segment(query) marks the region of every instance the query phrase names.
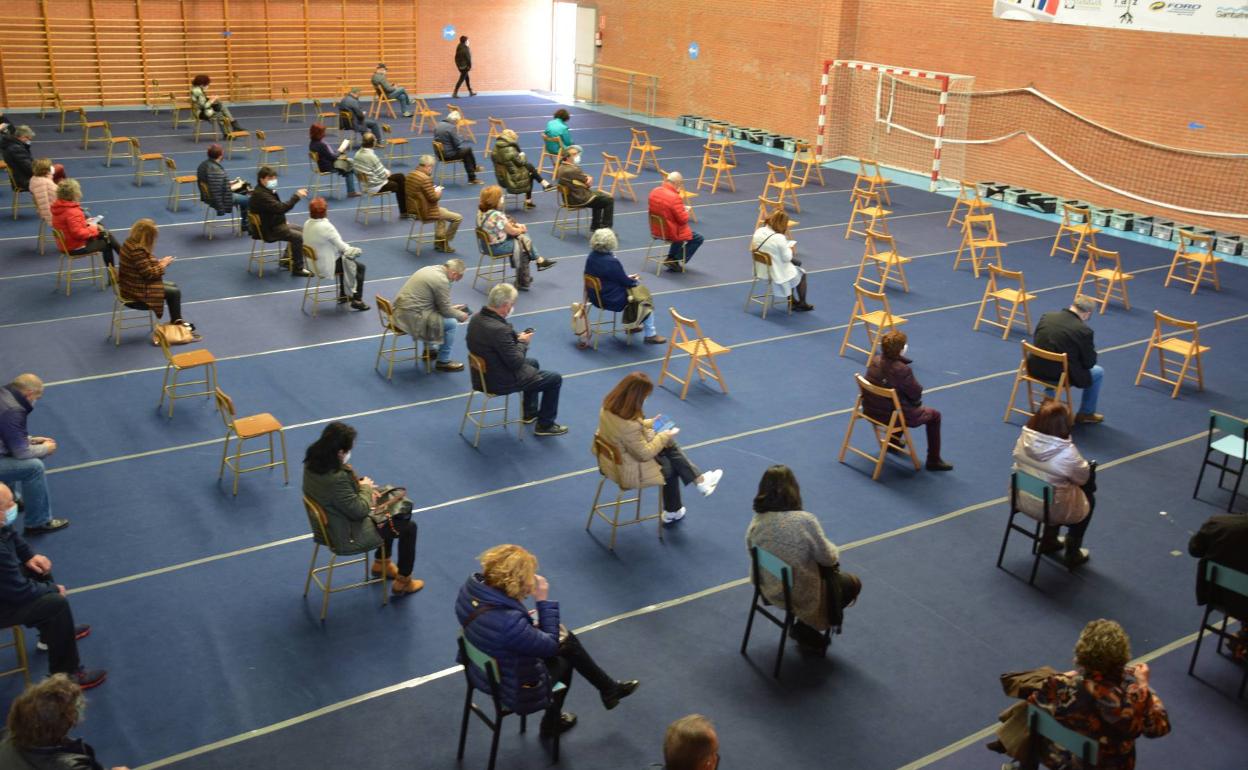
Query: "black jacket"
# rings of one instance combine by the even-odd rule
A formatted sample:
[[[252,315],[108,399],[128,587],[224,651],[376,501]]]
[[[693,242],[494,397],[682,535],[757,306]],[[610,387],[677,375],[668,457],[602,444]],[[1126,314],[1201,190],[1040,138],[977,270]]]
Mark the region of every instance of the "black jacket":
[[[1204,561],[1209,560],[1241,572],[1248,572],[1248,517],[1241,514],[1222,514],[1212,516],[1189,541],[1189,554],[1201,559],[1197,580],[1196,593],[1198,603],[1202,605],[1209,603],[1224,609],[1233,616],[1248,623],[1248,599],[1241,595],[1228,593],[1216,586],[1209,585],[1205,578]]]
[[[469,322],[465,341],[469,352],[481,357],[486,363],[486,385],[491,394],[504,394],[520,391],[537,379],[538,370],[527,362],[527,346],[519,341],[512,325],[487,306],[474,314]],[[474,378],[473,387],[478,386]]]
[[[234,207],[233,196],[230,186],[230,181],[221,163],[211,159],[205,159],[197,169],[197,180],[201,187],[200,196],[202,200],[212,206],[217,215],[224,215],[231,212]],[[203,187],[207,187],[208,197],[204,198]]]
[[[94,750],[81,739],[66,739],[65,743],[59,746],[24,750],[18,749],[7,735],[0,743],[0,767],[9,770],[106,770],[96,759]]]
[[[23,606],[37,599],[44,594],[58,590],[53,583],[33,580],[28,577],[22,566],[36,554],[19,534],[10,526],[0,527],[0,608],[8,609]]]
[[[249,213],[255,213],[259,215],[263,236],[267,239],[286,223],[285,213],[292,209],[300,200],[299,195],[294,195],[284,203],[280,200],[276,193],[262,186],[258,186],[253,191],[249,200]]]
[[[30,180],[33,174],[32,168],[33,160],[29,145],[23,142],[13,135],[5,134],[0,139],[0,151],[6,164],[11,171],[15,182],[21,190],[28,190]]]
[[[1098,361],[1093,339],[1093,331],[1069,308],[1044,314],[1036,326],[1032,344],[1046,351],[1067,354],[1070,382],[1074,387],[1085,388],[1091,384],[1090,370]],[[1028,362],[1028,369],[1031,376],[1050,382],[1056,382],[1060,377],[1060,367],[1057,363],[1031,358]]]
[[[470,70],[472,66],[471,61],[471,53],[469,47],[466,43],[461,43],[457,45],[455,56],[455,64],[460,71],[465,71]]]

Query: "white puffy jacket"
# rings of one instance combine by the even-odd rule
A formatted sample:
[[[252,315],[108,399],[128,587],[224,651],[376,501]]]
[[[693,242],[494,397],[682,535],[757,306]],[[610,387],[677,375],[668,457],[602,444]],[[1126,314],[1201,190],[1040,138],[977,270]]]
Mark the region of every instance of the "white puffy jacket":
[[[1024,427],[1013,450],[1013,470],[1020,470],[1052,484],[1054,488],[1054,499],[1049,507],[1052,523],[1066,525],[1077,523],[1085,519],[1090,511],[1089,502],[1081,487],[1090,477],[1090,465],[1081,455],[1070,439],[1053,436]],[[1039,498],[1020,492],[1019,508],[1027,515],[1038,520],[1043,517],[1043,501]]]

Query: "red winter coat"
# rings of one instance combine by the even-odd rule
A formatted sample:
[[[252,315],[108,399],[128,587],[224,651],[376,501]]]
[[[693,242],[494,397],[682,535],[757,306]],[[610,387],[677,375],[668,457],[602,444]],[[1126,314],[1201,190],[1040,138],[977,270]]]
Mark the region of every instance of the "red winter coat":
[[[679,242],[692,240],[692,231],[688,224],[689,215],[685,208],[684,200],[679,191],[670,182],[665,182],[659,187],[654,189],[649,196],[649,214],[661,216],[665,222],[665,234],[668,240]],[[652,223],[651,230],[654,237],[662,237],[656,228]]]
[[[79,203],[65,200],[57,199],[51,203],[52,227],[60,232],[63,237],[66,249],[71,252],[84,247],[86,243],[98,236],[99,228],[88,223]]]

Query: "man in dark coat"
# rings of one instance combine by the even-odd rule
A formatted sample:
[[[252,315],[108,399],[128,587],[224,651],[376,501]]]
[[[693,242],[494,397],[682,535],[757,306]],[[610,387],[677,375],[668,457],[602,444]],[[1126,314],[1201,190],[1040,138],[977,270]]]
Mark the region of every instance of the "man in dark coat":
[[[1033,338],[1033,345],[1047,351],[1066,354],[1070,385],[1083,390],[1081,402],[1075,417],[1075,423],[1101,423],[1104,417],[1096,411],[1104,369],[1098,365],[1093,332],[1086,324],[1095,309],[1094,301],[1079,295],[1068,308],[1044,314],[1037,324]],[[1057,383],[1061,374],[1060,364],[1032,357],[1028,361],[1028,369],[1031,376],[1050,382]]]
[[[460,73],[459,78],[453,90],[453,98],[459,98],[458,89],[462,84],[468,88],[469,96],[477,95],[472,89],[470,82],[469,75],[472,65],[467,36],[461,36],[455,52],[455,64]]]
[[[522,418],[526,424],[536,421],[535,436],[554,436],[566,434],[569,428],[556,423],[562,376],[558,373],[539,369],[539,362],[527,356],[532,331],[517,334],[506,318],[512,312],[518,292],[512,284],[500,283],[491,288],[484,308],[472,316],[467,328],[466,341],[469,352],[482,358],[486,365],[486,387],[489,393],[497,395],[524,392]],[[473,374],[472,387],[478,389],[479,383]]]
[[[469,184],[484,184],[477,177],[478,164],[471,143],[460,138],[458,134],[458,123],[462,114],[452,108],[435,127],[433,140],[439,143],[442,147],[442,156],[441,160],[450,161],[462,160],[468,177]]]
[[[224,152],[220,144],[212,144],[207,151],[207,159],[197,167],[197,177],[201,200],[211,206],[219,217],[232,212],[236,205],[239,210],[241,229],[245,229],[249,208],[249,196],[241,192],[246,189],[246,184],[240,179],[230,180],[221,162]],[[203,197],[206,188],[208,197]]]
[[[1189,554],[1201,560],[1196,587],[1197,600],[1199,605],[1213,604],[1241,622],[1240,639],[1235,652],[1237,657],[1248,655],[1248,631],[1242,627],[1248,622],[1248,597],[1233,593],[1214,585],[1210,585],[1205,576],[1204,561],[1208,560],[1238,571],[1248,573],[1248,516],[1240,514],[1218,514],[1211,517],[1189,541]]]
[[[25,191],[29,189],[29,183],[33,173],[33,159],[29,144],[35,135],[30,126],[18,126],[12,133],[6,133],[0,137],[0,153],[8,167],[13,179],[19,190]]]
[[[910,367],[911,359],[904,357],[908,347],[906,334],[894,330],[884,334],[880,341],[880,352],[869,364],[865,377],[872,385],[895,389],[901,406],[903,416],[908,427],[926,426],[927,444],[926,469],[932,471],[949,471],[954,467],[942,460],[941,453],[941,412],[921,404],[923,387],[914,376]],[[886,424],[891,417],[893,406],[891,401],[870,396],[864,398],[864,411],[873,419]]]
[[[351,114],[351,125],[347,126],[340,123],[340,129],[353,130],[362,135],[367,132],[377,137],[379,145],[384,146],[383,133],[377,121],[369,119],[359,99],[360,90],[357,86],[349,89],[337,105],[339,111],[345,111]]]
[[[291,277],[308,277],[312,274],[304,268],[302,228],[287,223],[285,214],[307,195],[307,189],[298,189],[287,202],[282,202],[276,192],[278,184],[277,171],[270,166],[262,166],[258,172],[258,185],[252,192],[249,202],[249,210],[260,217],[261,232],[252,235],[267,242],[285,241],[289,243]]]

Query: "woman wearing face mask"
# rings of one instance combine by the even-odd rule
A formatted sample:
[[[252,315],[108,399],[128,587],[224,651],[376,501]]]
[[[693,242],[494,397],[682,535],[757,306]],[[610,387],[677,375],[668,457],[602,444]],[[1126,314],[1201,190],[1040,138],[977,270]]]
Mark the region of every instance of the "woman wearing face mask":
[[[954,467],[941,459],[941,414],[937,410],[922,405],[922,387],[915,377],[910,366],[911,360],[906,355],[908,348],[906,335],[898,331],[891,331],[884,334],[880,341],[880,353],[870,362],[865,377],[871,384],[896,390],[906,424],[911,428],[926,425],[927,443],[926,469],[930,471],[949,471]],[[887,423],[892,413],[891,401],[864,396],[864,409],[871,418]]]
[[[335,421],[327,425],[320,436],[305,452],[302,493],[322,507],[327,516],[329,537],[333,542],[377,549],[372,569],[375,576],[384,574],[393,579],[391,591],[397,596],[413,593],[422,589],[425,581],[411,578],[415,557],[417,526],[409,519],[390,519],[377,522],[371,517],[379,498],[378,486],[368,477],[357,476],[349,462],[357,431],[345,423]],[[389,559],[396,537],[398,541],[398,566]]]

